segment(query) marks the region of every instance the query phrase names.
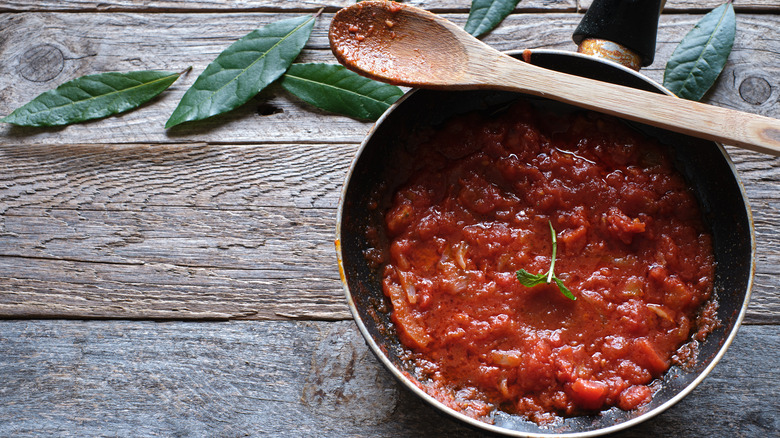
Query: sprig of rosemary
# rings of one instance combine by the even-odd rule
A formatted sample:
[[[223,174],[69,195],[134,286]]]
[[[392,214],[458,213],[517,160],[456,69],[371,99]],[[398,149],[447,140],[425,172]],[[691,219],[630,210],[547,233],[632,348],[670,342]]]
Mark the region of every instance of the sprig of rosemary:
[[[546,272],[538,274],[532,274],[523,269],[516,271],[516,275],[521,284],[527,287],[533,287],[544,283],[549,284],[554,281],[563,295],[572,300],[576,300],[576,297],[572,293],[554,273],[554,269],[557,252],[557,242],[556,233],[550,221],[548,221],[550,229],[552,241],[552,253],[550,269]]]

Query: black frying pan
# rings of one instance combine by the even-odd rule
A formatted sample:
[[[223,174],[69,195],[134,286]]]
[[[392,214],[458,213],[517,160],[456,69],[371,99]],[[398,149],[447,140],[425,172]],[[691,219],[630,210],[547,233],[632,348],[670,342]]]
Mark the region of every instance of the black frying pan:
[[[684,397],[708,374],[725,352],[735,335],[748,305],[754,270],[755,241],[751,215],[744,191],[733,164],[720,144],[633,123],[634,127],[674,147],[677,167],[693,187],[713,237],[716,265],[714,289],[719,302],[718,316],[722,324],[701,344],[695,367],[685,370],[674,366],[666,373],[651,403],[631,412],[613,408],[596,415],[572,417],[555,426],[540,426],[519,416],[498,412],[492,425],[473,419],[443,405],[411,383],[404,371],[411,372],[410,366],[401,359],[404,348],[398,340],[389,313],[391,305],[382,292],[380,268],[367,261],[365,251],[383,243],[383,216],[395,190],[404,181],[415,158],[415,151],[408,140],[420,131],[438,126],[451,117],[473,111],[494,111],[516,100],[521,95],[495,91],[446,91],[416,90],[408,93],[383,115],[363,142],[352,165],[342,192],[337,229],[337,250],[342,278],[351,312],[370,349],[396,378],[425,401],[449,415],[472,426],[512,436],[543,436],[563,434],[580,437],[610,433],[636,424],[660,413]],[[654,92],[671,94],[664,88],[634,71],[611,62],[580,54],[560,51],[540,50],[532,52],[526,60],[539,66]],[[543,106],[569,111],[565,104],[544,101]],[[376,236],[365,232],[372,227],[380,231]],[[519,58],[521,53],[509,53]],[[524,96],[528,100],[540,99]]]

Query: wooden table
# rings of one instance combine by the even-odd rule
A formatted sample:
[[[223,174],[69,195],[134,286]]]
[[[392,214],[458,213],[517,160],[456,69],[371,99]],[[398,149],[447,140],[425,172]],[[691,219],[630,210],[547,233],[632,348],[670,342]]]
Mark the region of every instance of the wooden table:
[[[0,114],[4,115],[44,91],[76,77],[100,72],[154,69],[177,71],[193,65],[193,71],[152,103],[122,116],[56,129],[29,129],[0,125],[0,436],[472,436],[477,433],[435,413],[396,384],[368,351],[351,320],[339,281],[333,242],[339,192],[350,162],[370,124],[318,111],[294,99],[275,84],[235,112],[166,132],[163,124],[195,77],[228,45],[251,30],[280,19],[325,9],[299,62],[334,62],[325,37],[332,13],[353,0],[4,0],[0,5]],[[729,148],[746,188],[753,211],[758,243],[757,273],[749,312],[733,346],[711,375],[676,408],[618,436],[777,436],[780,425],[780,235],[775,230],[780,221],[780,159]],[[780,118],[780,4],[775,0],[737,1],[738,35],[725,73],[705,99],[710,103]],[[523,0],[514,14],[483,40],[499,49],[544,48],[575,50],[570,36],[588,2],[572,0]],[[660,82],[664,63],[684,34],[721,0],[669,0],[660,24],[656,62],[644,72]],[[463,24],[470,4],[467,0],[412,1]]]

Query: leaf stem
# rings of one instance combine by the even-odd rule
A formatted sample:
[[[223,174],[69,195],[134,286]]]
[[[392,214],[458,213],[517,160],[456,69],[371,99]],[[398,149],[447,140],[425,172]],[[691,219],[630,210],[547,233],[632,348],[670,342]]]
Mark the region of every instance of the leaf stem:
[[[554,276],[554,268],[556,259],[557,251],[557,242],[556,233],[550,221],[548,220],[549,227],[551,232],[552,246],[552,252],[551,263],[549,271],[547,277],[547,284],[551,283]]]
[[[566,297],[573,301],[577,299],[572,293],[554,273],[554,269],[557,255],[557,239],[555,231],[550,220],[548,222],[550,228],[552,244],[552,256],[549,270],[546,273],[532,274],[523,269],[516,271],[516,277],[521,284],[527,287],[533,287],[543,283],[549,284],[553,282],[557,285],[561,293]]]

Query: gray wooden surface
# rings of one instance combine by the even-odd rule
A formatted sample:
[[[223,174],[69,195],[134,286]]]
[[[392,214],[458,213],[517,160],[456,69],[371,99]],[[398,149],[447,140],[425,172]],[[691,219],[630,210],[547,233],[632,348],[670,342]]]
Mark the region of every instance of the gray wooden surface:
[[[246,436],[381,436],[394,437],[445,436],[468,437],[477,433],[437,413],[397,384],[368,351],[351,321],[327,322],[240,321],[212,322],[69,321],[0,321],[2,388],[0,392],[0,436]],[[776,352],[780,347],[779,331],[770,326],[746,326],[714,372],[673,410],[619,435],[623,437],[774,437],[780,428],[778,397],[770,396],[780,391],[776,370],[754,352],[757,345]]]
[[[332,13],[352,0],[286,1],[5,0],[0,5],[0,116],[67,80],[93,72],[194,68],[152,104],[125,115],[57,129],[0,128],[0,436],[472,436],[477,433],[438,415],[401,389],[369,353],[351,322],[338,277],[333,242],[339,191],[351,159],[370,124],[313,110],[274,86],[232,113],[169,131],[161,127],[186,89],[220,51],[251,30],[280,19],[326,9],[298,62],[335,62],[327,47],[326,31]],[[746,322],[726,356],[709,378],[676,408],[619,436],[777,436],[780,429],[780,368],[777,355],[780,330],[780,193],[780,159],[728,148],[746,188],[755,221],[758,245],[757,274]],[[735,1],[738,14],[737,40],[725,71],[706,101],[780,119],[780,4],[775,0]],[[590,2],[570,0],[522,0],[515,13],[483,40],[502,50],[530,48],[575,49],[569,37]],[[656,62],[643,72],[660,82],[664,63],[682,37],[717,1],[669,0],[660,24]],[[463,25],[470,0],[409,2],[428,7]]]

